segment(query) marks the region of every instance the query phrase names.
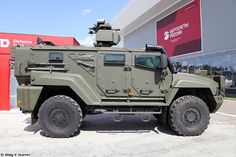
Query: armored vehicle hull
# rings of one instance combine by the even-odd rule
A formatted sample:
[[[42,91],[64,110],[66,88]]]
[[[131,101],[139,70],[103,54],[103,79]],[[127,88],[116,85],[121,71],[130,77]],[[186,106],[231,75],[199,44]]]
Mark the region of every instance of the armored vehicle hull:
[[[223,102],[223,98],[222,94],[223,88],[221,75],[216,81],[212,79],[192,74],[176,73],[171,62],[163,48],[159,46],[153,46],[147,45],[146,49],[136,49],[114,48],[108,46],[114,45],[114,39],[117,43],[118,38],[101,40],[105,38],[99,37],[99,42],[96,47],[90,48],[81,46],[73,47],[68,47],[50,46],[43,44],[33,47],[16,47],[12,48],[12,57],[15,58],[15,75],[19,84],[17,91],[17,104],[24,113],[31,113],[32,123],[39,121],[43,131],[48,135],[52,137],[66,137],[73,136],[78,130],[86,114],[99,110],[105,113],[124,115],[131,114],[142,114],[153,115],[158,118],[161,123],[170,125],[177,134],[186,136],[195,135],[200,135],[207,128],[210,113],[216,112]],[[121,119],[113,119],[119,122]],[[104,26],[107,31],[108,26]],[[146,121],[149,119],[142,119]]]

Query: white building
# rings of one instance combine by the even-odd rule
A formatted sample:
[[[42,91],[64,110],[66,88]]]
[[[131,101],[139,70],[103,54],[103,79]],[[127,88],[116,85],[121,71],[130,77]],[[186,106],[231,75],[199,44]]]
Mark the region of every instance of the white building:
[[[121,37],[122,35],[121,45],[128,48],[141,48],[145,47],[145,44],[155,44],[164,46],[172,60],[181,62],[184,68],[199,68],[208,69],[210,72],[219,71],[223,74],[230,83],[227,92],[236,94],[236,38],[235,40],[236,34],[236,0],[155,0],[132,0],[127,6],[123,8],[119,15],[116,16],[112,22],[115,27],[121,29]]]

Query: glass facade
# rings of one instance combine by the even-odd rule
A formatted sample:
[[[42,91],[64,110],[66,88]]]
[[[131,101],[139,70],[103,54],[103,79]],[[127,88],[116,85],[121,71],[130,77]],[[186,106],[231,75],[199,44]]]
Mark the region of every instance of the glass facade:
[[[177,66],[177,70],[179,69],[183,72],[187,72],[192,73],[195,69],[207,70],[209,75],[211,75],[215,73],[219,73],[225,76],[226,80],[225,82],[226,84],[226,94],[229,95],[236,95],[236,50],[233,50],[224,52],[220,53],[208,54],[201,53],[203,54],[196,57],[190,57],[186,59],[182,59],[181,57],[176,58],[172,58],[172,60]]]

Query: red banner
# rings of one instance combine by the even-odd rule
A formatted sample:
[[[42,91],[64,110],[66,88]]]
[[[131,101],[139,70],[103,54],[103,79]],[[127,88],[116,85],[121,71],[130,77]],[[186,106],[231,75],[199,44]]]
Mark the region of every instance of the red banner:
[[[169,56],[174,56],[193,52],[200,51],[201,51],[201,27],[200,6],[200,0],[196,0],[183,7],[177,11],[157,22],[157,44],[163,46],[166,50]]]
[[[59,46],[78,46],[79,44],[76,40],[75,38],[71,37],[50,36],[43,35],[25,34],[4,33],[3,33],[0,33],[0,54],[10,54],[10,50],[11,46],[15,45],[28,46],[33,46],[37,45],[37,39],[40,38],[44,41],[49,41]]]

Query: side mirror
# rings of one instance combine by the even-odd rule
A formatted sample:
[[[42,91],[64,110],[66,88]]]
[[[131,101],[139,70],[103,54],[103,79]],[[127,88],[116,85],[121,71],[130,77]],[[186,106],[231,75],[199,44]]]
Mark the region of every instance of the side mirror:
[[[162,68],[165,69],[167,68],[168,64],[168,59],[166,55],[162,54],[161,53],[160,59],[161,57]]]

